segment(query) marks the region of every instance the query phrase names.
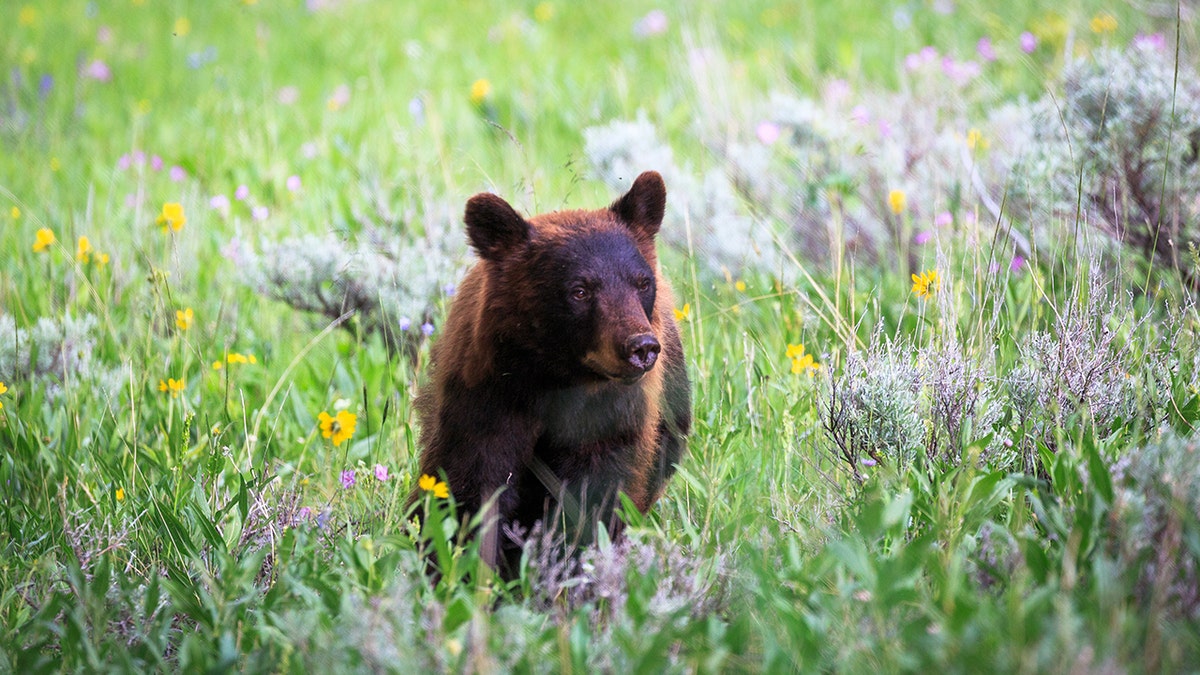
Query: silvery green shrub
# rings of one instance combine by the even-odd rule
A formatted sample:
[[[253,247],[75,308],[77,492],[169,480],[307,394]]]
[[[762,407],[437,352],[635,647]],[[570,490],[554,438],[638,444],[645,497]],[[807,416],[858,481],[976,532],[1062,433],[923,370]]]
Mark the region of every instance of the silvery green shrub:
[[[1028,151],[1018,165],[1011,196],[1034,223],[1056,222],[1064,217],[1073,223],[1078,209],[1083,221],[1158,263],[1178,267],[1194,288],[1197,284],[1196,270],[1187,257],[1188,244],[1200,241],[1200,161],[1200,83],[1193,69],[1181,62],[1176,69],[1174,55],[1151,46],[1135,44],[1123,50],[1103,49],[1068,64],[1063,73],[1063,93],[1047,96],[1030,108],[1030,123],[1033,137]],[[1043,237],[1056,237],[1057,225],[1042,232]]]
[[[262,295],[281,301],[297,309],[318,314],[333,321],[350,313],[365,332],[378,334],[391,351],[412,351],[433,327],[436,305],[442,297],[453,293],[453,283],[459,276],[466,259],[462,238],[450,235],[450,227],[422,238],[404,239],[368,225],[357,238],[344,238],[333,234],[309,235],[261,244],[261,251],[241,253],[239,263],[242,280]]]
[[[59,395],[72,382],[86,383],[109,392],[116,391],[118,375],[117,371],[105,367],[94,358],[96,339],[94,333],[98,323],[98,318],[90,314],[77,318],[68,314],[60,319],[42,318],[28,328],[18,328],[12,315],[0,315],[0,380],[11,386],[15,382],[40,380],[47,384],[47,393],[52,397]]]

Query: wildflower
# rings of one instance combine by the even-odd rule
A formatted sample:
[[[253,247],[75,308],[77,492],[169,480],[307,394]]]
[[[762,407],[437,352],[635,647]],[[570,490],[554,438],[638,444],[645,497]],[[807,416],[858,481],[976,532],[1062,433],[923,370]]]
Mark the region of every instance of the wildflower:
[[[125,492],[123,488],[118,487],[115,492],[115,499],[119,502],[124,501],[125,497]]]
[[[356,469],[348,469],[342,471],[340,477],[340,481],[344,489],[351,489],[356,483]]]
[[[759,141],[765,145],[773,145],[780,137],[782,132],[778,124],[770,121],[761,121],[756,128],[756,135]]]
[[[47,228],[42,228],[36,231],[36,238],[33,247],[33,252],[40,252],[45,250],[56,242],[56,238],[53,231]]]
[[[350,90],[347,85],[343,84],[335,88],[327,102],[327,109],[331,111],[335,111],[339,110],[349,102],[350,96]]]
[[[742,280],[738,280],[735,284],[735,289],[739,292],[745,292],[747,287],[745,282]]]
[[[989,147],[990,143],[977,128],[973,128],[968,131],[966,139],[966,143],[969,150],[982,149],[986,149]]]
[[[87,236],[81,236],[78,238],[76,259],[80,262],[85,264],[89,262],[91,254],[93,253],[94,249]]]
[[[977,44],[977,54],[985,61],[994,61],[996,58],[996,54],[991,41],[988,37],[981,37]]]
[[[1116,18],[1106,12],[1101,12],[1093,17],[1090,22],[1090,27],[1093,32],[1099,34],[1105,34],[1114,32],[1117,28],[1118,24]]]
[[[8,389],[4,383],[0,381],[0,395],[2,395],[8,391]],[[3,404],[4,403],[0,402],[0,409],[3,409]]]
[[[301,178],[297,175],[290,175],[285,182],[285,186],[287,190],[294,193],[299,191],[301,188]]]
[[[492,88],[490,81],[484,78],[480,78],[473,82],[470,89],[470,99],[473,104],[478,105],[483,103],[490,95]]]
[[[899,215],[905,210],[907,201],[906,193],[902,190],[898,189],[894,189],[889,192],[887,200],[889,207],[893,213]]]
[[[324,411],[319,414],[319,424],[323,437],[331,439],[335,447],[349,439],[354,434],[356,423],[356,415],[344,410],[333,416]]]
[[[37,11],[32,5],[23,5],[19,11],[18,16],[18,22],[20,26],[31,26],[37,21]]]
[[[447,498],[449,494],[448,486],[446,482],[438,480],[431,475],[423,474],[419,479],[418,486],[421,490],[433,493],[434,497],[439,498]]]
[[[434,332],[434,326],[430,323],[427,322],[422,324],[421,329],[422,333],[426,336],[431,336]]]
[[[109,67],[103,60],[95,59],[84,68],[83,73],[85,77],[101,82],[107,82],[111,80],[111,71]]]
[[[1012,260],[1010,264],[1010,270],[1014,272],[1020,271],[1024,266],[1026,261],[1024,257],[1020,255],[1015,255]]]
[[[182,378],[177,380],[173,378],[168,378],[166,381],[160,380],[158,388],[160,392],[168,392],[172,398],[178,397],[185,387],[185,382]]]
[[[407,317],[401,317],[398,322],[398,328],[402,331],[407,331],[411,326],[411,320]]]
[[[169,178],[174,182],[181,182],[186,179],[187,175],[186,170],[179,166],[175,165],[169,169]]]
[[[183,310],[176,310],[176,326],[181,330],[187,331],[192,326],[194,319],[194,314],[193,309],[189,307]]]
[[[230,207],[230,202],[229,197],[223,194],[213,196],[210,200],[210,207],[219,211],[223,214],[226,214]]]
[[[683,321],[688,319],[690,314],[690,303],[685,303],[681,309],[674,309],[674,314],[677,321]]]
[[[151,157],[150,163],[151,169],[155,171],[159,171],[163,168],[164,164],[164,160],[159,155],[155,155]]]
[[[935,233],[931,230],[924,230],[914,235],[913,240],[914,244],[921,245],[928,243],[933,237]]]
[[[160,225],[164,233],[167,232],[168,227],[174,231],[178,231],[183,227],[186,222],[186,218],[182,204],[168,202],[163,205],[162,210],[155,222]]]
[[[939,280],[937,270],[931,269],[919,275],[915,274],[911,275],[913,283],[912,291],[920,298],[929,298],[937,291]]]
[[[265,221],[269,216],[269,210],[267,206],[261,205],[252,208],[251,212],[253,220],[260,221]]]
[[[635,23],[633,30],[635,36],[643,38],[659,35],[666,32],[668,28],[668,18],[665,12],[659,9],[656,9],[649,12]]]
[[[10,211],[10,215],[13,220],[18,220],[21,215],[21,211],[17,206],[13,206]]]
[[[935,218],[934,223],[935,227],[944,227],[953,223],[953,215],[947,211],[940,212]]]
[[[542,24],[550,20],[554,14],[554,6],[549,2],[541,2],[534,8],[534,19]]]
[[[1027,54],[1031,53],[1036,49],[1037,43],[1037,39],[1030,31],[1024,31],[1019,38],[1020,48]]]
[[[97,253],[95,259],[99,266],[104,266],[108,264],[110,257],[108,253]]]
[[[191,27],[190,20],[185,17],[180,17],[175,21],[174,26],[173,34],[178,37],[183,37],[189,34]]]
[[[798,374],[808,372],[810,375],[815,373],[821,366],[815,362],[814,357],[810,354],[805,353],[805,348],[803,344],[789,344],[786,351],[786,355],[791,361],[791,374]]]
[[[862,464],[868,467],[872,467],[877,465],[877,461],[871,458],[866,458],[862,460]]]
[[[38,88],[40,96],[44,99],[49,96],[54,87],[54,77],[49,74],[43,74],[39,80],[39,86]]]
[[[246,200],[249,196],[250,192],[248,186],[242,184],[237,187],[235,191],[235,198],[240,201]]]
[[[386,466],[377,463],[374,468],[374,475],[377,480],[381,482],[386,482],[389,478],[389,472]]]
[[[61,168],[61,162],[57,156],[51,156],[49,163],[49,167],[52,172],[58,172]]]

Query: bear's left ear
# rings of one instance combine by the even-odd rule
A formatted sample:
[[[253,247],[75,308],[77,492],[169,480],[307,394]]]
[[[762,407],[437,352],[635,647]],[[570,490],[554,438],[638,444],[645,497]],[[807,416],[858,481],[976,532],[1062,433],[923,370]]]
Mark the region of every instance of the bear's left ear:
[[[660,174],[654,171],[646,171],[639,175],[628,192],[611,205],[610,210],[620,217],[632,230],[651,238],[659,231],[664,216],[666,201],[666,190],[664,182]]]

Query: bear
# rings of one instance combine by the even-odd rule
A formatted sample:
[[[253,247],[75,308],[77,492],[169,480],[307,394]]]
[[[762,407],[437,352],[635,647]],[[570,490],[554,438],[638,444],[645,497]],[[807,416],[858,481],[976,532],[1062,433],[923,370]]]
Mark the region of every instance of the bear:
[[[481,557],[489,566],[511,577],[520,561],[522,534],[551,521],[565,540],[581,546],[591,541],[602,526],[612,538],[621,535],[616,509],[621,492],[644,514],[659,498],[685,452],[691,424],[691,392],[671,288],[659,270],[655,239],[664,218],[666,187],[657,171],[639,174],[627,193],[603,210],[562,210],[525,219],[504,199],[486,192],[467,201],[464,217],[468,239],[478,258],[458,287],[444,325],[430,352],[430,381],[417,396],[421,475],[444,477],[466,523],[476,514]]]

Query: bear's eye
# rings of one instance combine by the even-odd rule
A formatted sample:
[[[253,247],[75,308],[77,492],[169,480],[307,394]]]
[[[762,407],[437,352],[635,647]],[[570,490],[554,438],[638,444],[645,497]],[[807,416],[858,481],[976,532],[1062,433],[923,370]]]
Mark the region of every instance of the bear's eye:
[[[582,286],[578,286],[573,288],[570,294],[572,299],[579,301],[585,301],[590,297],[590,293],[588,289]]]
[[[645,292],[649,291],[652,285],[653,281],[650,277],[644,277],[639,279],[636,283],[636,287],[639,292]]]

